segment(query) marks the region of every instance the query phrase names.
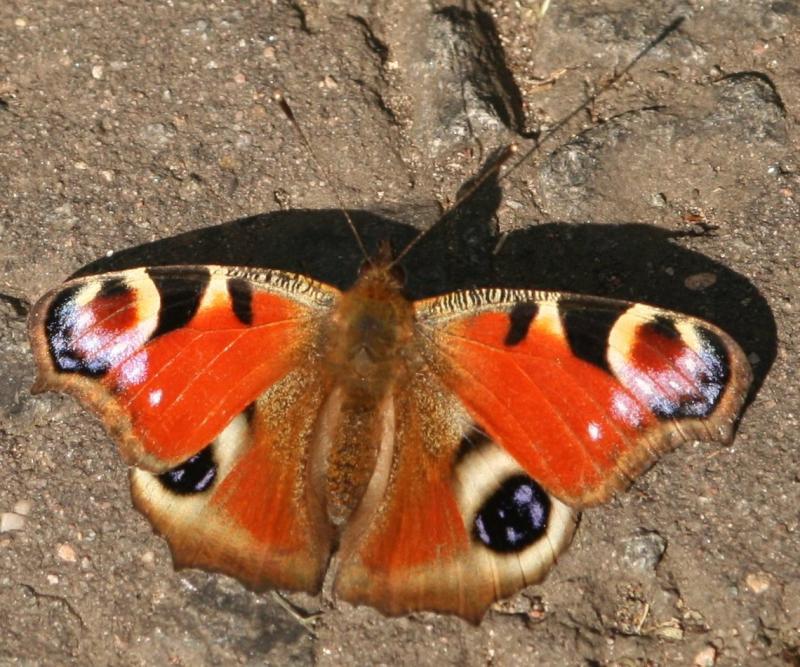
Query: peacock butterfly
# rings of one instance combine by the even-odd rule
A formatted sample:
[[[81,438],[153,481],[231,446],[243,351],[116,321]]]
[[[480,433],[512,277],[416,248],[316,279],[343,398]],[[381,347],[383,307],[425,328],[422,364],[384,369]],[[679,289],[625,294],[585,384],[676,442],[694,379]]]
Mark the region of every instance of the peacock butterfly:
[[[141,268],[71,280],[42,297],[31,312],[28,329],[39,373],[34,389],[71,392],[101,417],[128,463],[134,504],[168,540],[176,566],[201,568],[230,574],[255,589],[274,588],[317,592],[331,567],[337,597],[394,615],[420,609],[452,613],[477,623],[491,603],[541,579],[570,541],[579,510],[603,502],[628,485],[662,453],[689,439],[729,442],[752,377],[744,353],[727,334],[705,321],[650,306],[573,294],[516,289],[472,289],[417,301],[408,300],[386,245],[344,292],[303,276],[276,270],[215,266],[181,266]]]
[[[468,289],[412,302],[405,296],[398,263],[425,233],[419,235],[394,257],[387,243],[370,259],[348,213],[342,211],[367,259],[355,283],[346,291],[287,271],[233,266],[145,267],[70,280],[43,296],[31,311],[28,330],[39,374],[32,391],[58,390],[73,394],[101,417],[129,466],[133,503],[168,541],[176,567],[196,567],[232,575],[252,588],[319,592],[329,569],[335,595],[350,602],[370,605],[391,616],[424,609],[453,614],[477,623],[492,603],[542,579],[570,542],[580,510],[605,501],[628,485],[663,453],[690,439],[730,442],[753,375],[744,353],[724,331],[702,320],[652,306],[577,294],[508,288]]]

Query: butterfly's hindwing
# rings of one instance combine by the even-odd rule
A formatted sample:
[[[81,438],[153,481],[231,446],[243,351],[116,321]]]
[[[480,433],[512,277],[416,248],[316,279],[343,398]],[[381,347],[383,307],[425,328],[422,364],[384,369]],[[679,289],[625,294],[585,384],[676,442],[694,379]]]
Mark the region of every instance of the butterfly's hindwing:
[[[250,409],[239,415],[205,448],[182,464],[158,475],[135,467],[131,474],[132,496],[137,507],[169,542],[175,564],[179,567],[199,567],[235,576],[257,590],[270,587],[318,592],[332,548],[332,532],[309,480],[307,462],[314,445],[315,422],[325,394],[324,381],[313,368],[291,373],[268,389]]]
[[[460,403],[430,371],[420,373],[408,384],[402,383],[392,397],[397,418],[391,470],[377,502],[360,507],[352,526],[343,535],[335,591],[343,600],[380,607],[385,613],[398,614],[420,609],[430,609],[457,614],[477,622],[491,603],[531,583],[541,580],[571,539],[577,516],[564,504],[551,496],[534,480],[465,413]]]

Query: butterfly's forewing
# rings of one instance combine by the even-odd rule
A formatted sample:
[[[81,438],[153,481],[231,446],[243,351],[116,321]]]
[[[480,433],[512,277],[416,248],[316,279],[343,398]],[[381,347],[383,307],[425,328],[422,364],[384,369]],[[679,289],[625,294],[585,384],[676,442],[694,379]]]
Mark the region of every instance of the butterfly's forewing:
[[[430,338],[443,383],[460,399],[472,419],[523,466],[546,490],[577,509],[603,501],[626,486],[664,451],[693,438],[728,443],[751,382],[751,368],[741,349],[725,332],[702,320],[639,304],[565,294],[497,289],[459,293],[418,303],[419,325]]]
[[[279,272],[215,267],[171,267],[133,270],[71,281],[42,298],[31,315],[30,332],[39,371],[36,388],[72,392],[99,414],[116,439],[126,460],[134,466],[132,481],[135,504],[169,540],[177,564],[201,566],[233,574],[254,585],[317,590],[331,550],[330,532],[305,477],[314,421],[325,393],[317,346],[321,322],[336,302],[338,292],[303,278]]]

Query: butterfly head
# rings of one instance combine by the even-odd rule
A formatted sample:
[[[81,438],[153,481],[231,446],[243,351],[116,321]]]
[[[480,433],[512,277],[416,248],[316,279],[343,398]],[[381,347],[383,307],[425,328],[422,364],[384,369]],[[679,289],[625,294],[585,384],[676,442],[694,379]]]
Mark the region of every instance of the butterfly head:
[[[390,241],[385,239],[380,242],[376,253],[371,257],[367,257],[362,263],[359,270],[359,281],[364,275],[375,274],[384,274],[379,280],[395,283],[398,290],[404,286],[406,277],[405,270],[400,266]]]

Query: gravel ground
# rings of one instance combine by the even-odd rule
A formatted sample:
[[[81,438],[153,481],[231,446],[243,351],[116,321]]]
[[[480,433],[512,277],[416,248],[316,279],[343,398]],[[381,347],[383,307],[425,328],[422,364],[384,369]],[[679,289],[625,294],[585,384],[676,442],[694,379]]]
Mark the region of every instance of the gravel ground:
[[[503,0],[454,6],[435,2],[141,2],[14,0],[0,5],[0,377],[0,664],[143,664],[686,665],[800,665],[800,482],[797,441],[800,387],[794,370],[798,332],[800,8],[796,2],[661,2],[554,0],[541,18],[538,3]],[[546,582],[493,609],[479,627],[431,613],[392,619],[322,597],[290,596],[291,604],[320,616],[303,625],[273,596],[252,594],[231,579],[195,571],[173,572],[166,545],[130,506],[126,470],[99,424],[72,400],[60,395],[30,396],[33,368],[25,333],[26,311],[41,293],[75,272],[178,262],[241,263],[297,270],[342,286],[352,282],[360,260],[337,210],[337,198],[355,214],[367,240],[409,238],[409,226],[429,226],[498,147],[552,129],[542,148],[504,179],[487,187],[407,259],[409,292],[418,296],[471,285],[509,285],[563,289],[647,301],[705,317],[723,326],[742,344],[754,367],[757,385],[733,447],[693,443],[666,457],[627,493],[584,515],[574,543]],[[331,179],[324,179],[273,98],[274,91],[284,92]]]

